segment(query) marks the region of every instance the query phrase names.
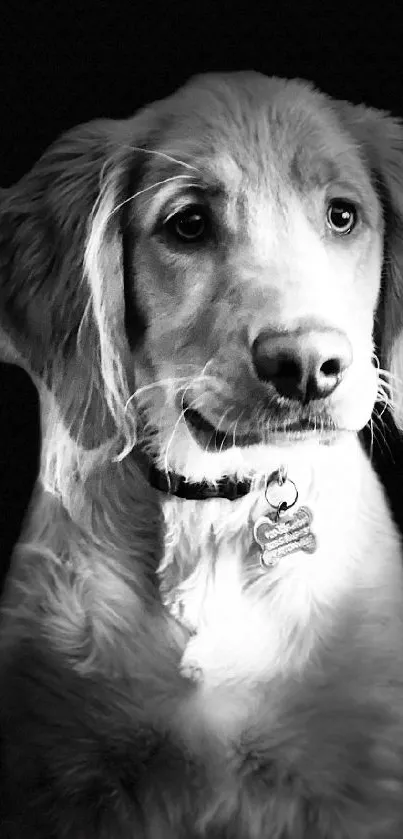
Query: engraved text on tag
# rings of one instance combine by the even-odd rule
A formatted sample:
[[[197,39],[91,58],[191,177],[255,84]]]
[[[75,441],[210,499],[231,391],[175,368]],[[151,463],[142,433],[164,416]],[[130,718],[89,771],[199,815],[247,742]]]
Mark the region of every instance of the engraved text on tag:
[[[316,537],[311,531],[312,514],[307,507],[302,506],[292,515],[286,515],[275,520],[263,515],[254,524],[254,537],[261,549],[261,563],[266,567],[273,567],[282,557],[298,551],[313,553],[316,548]]]

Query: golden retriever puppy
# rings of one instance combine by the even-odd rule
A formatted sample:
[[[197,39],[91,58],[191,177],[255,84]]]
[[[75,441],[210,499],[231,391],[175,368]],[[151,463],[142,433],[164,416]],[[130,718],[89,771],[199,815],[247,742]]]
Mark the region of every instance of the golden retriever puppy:
[[[392,404],[397,424],[403,424],[401,389],[403,302],[403,130],[390,115],[330,99],[305,82],[281,80],[250,72],[196,77],[175,94],[125,121],[98,121],[71,131],[53,146],[22,181],[1,196],[1,333],[17,360],[32,373],[41,391],[43,440],[41,476],[23,538],[14,558],[2,607],[0,669],[2,838],[21,839],[388,839],[403,836],[403,739],[402,556],[400,540],[380,483],[359,439],[379,399]]]

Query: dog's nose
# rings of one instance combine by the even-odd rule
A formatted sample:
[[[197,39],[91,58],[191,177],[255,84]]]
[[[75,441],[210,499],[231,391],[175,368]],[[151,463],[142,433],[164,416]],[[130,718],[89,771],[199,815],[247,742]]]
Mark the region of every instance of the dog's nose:
[[[264,331],[257,336],[252,347],[253,364],[260,380],[272,384],[280,395],[305,403],[328,397],[339,384],[352,361],[352,349],[349,341],[343,332],[333,329],[322,330],[312,329],[280,334]]]

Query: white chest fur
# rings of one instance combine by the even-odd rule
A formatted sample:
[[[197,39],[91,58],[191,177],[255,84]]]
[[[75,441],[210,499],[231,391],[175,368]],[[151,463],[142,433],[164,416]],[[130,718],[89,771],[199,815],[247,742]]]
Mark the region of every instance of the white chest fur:
[[[161,584],[166,602],[175,615],[195,632],[186,649],[183,660],[184,672],[201,674],[204,685],[213,687],[226,684],[267,682],[278,676],[301,671],[317,646],[326,643],[351,602],[375,587],[380,593],[400,582],[399,543],[380,485],[357,439],[351,435],[331,446],[299,446],[282,451],[267,449],[267,473],[283,463],[298,487],[300,503],[309,507],[313,515],[312,527],[317,539],[317,549],[312,555],[299,551],[282,558],[275,568],[260,568],[259,547],[253,539],[253,523],[269,509],[263,493],[264,477],[262,472],[261,488],[235,502],[217,499],[195,502],[171,498],[165,505],[166,535],[165,556],[160,568]]]

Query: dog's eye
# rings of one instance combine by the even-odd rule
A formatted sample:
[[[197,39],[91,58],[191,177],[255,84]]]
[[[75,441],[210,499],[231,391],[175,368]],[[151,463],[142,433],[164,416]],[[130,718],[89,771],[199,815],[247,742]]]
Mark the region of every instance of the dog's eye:
[[[326,216],[328,225],[333,232],[339,235],[346,235],[350,233],[357,224],[358,216],[356,207],[353,203],[345,199],[336,198],[329,202]]]
[[[194,244],[199,243],[205,240],[209,231],[209,218],[205,208],[197,205],[189,205],[189,206],[175,213],[165,221],[164,226],[167,231],[178,240],[183,243]]]

